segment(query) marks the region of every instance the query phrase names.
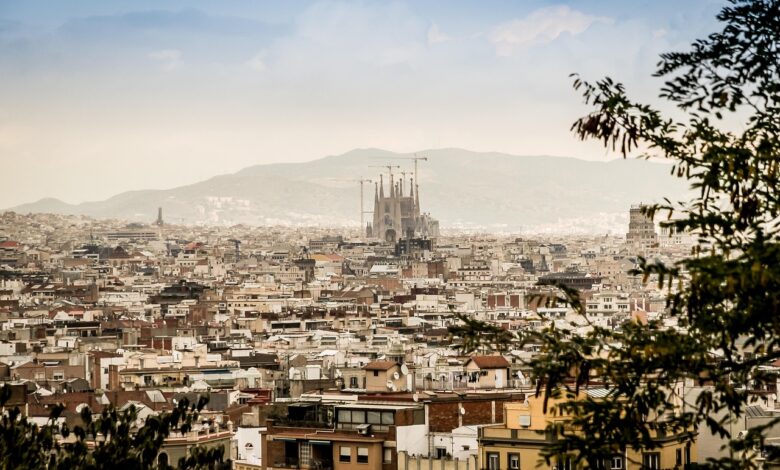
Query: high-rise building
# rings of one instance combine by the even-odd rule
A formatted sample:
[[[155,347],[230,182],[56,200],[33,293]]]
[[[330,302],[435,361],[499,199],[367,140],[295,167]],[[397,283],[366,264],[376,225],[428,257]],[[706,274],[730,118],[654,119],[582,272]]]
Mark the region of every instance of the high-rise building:
[[[647,249],[658,244],[658,239],[655,224],[651,218],[644,213],[646,205],[633,205],[630,209],[629,229],[626,235],[626,242],[635,248],[640,249]]]

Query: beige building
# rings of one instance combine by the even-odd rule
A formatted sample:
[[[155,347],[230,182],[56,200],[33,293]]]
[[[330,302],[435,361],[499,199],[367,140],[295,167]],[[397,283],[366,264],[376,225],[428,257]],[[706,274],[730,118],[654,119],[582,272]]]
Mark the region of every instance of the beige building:
[[[486,470],[516,470],[534,468],[549,468],[560,470],[569,470],[576,468],[571,457],[552,458],[550,467],[545,464],[544,453],[551,447],[557,438],[546,430],[549,424],[568,420],[566,416],[553,416],[552,411],[557,400],[550,400],[546,414],[543,410],[543,397],[530,397],[524,402],[513,402],[504,404],[504,424],[481,427],[478,434],[479,450],[479,468]],[[655,437],[656,446],[652,449],[636,451],[632,449],[619,450],[601,467],[609,470],[662,469],[682,468],[689,463],[696,461],[696,443],[691,438],[691,432]],[[581,393],[597,398],[607,391],[604,389],[593,389]]]
[[[393,361],[374,361],[367,364],[364,368],[366,374],[365,387],[367,392],[407,391],[407,381],[404,373],[403,374],[401,365]]]
[[[502,356],[497,355],[493,356],[474,356],[468,359],[464,365],[464,369],[468,378],[468,386],[483,389],[488,389],[505,388],[509,386],[509,377],[510,363]]]

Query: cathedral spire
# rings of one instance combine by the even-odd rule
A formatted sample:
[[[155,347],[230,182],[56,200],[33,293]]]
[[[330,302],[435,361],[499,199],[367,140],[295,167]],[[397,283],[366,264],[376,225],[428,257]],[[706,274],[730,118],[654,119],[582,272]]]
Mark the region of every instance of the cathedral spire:
[[[395,196],[395,183],[393,180],[393,176],[391,172],[390,174],[390,198],[394,198]]]
[[[384,199],[384,192],[383,175],[380,174],[379,193],[379,197],[380,199]]]

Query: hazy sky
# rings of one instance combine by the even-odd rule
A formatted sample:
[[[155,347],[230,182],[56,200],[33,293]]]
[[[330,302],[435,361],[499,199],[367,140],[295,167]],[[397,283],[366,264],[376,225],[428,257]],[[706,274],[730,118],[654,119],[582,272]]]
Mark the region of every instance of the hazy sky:
[[[659,82],[650,77],[659,52],[683,48],[692,40],[715,30],[714,16],[724,1],[705,0],[499,1],[320,2],[174,1],[0,1],[0,208],[55,196],[71,203],[101,199],[125,190],[174,187],[260,163],[309,160],[363,146],[405,151],[444,147],[502,151],[522,155],[562,155],[586,158],[608,158],[597,145],[578,142],[567,129],[584,108],[567,75],[575,71],[592,80],[608,74],[626,83],[633,95],[653,101]]]

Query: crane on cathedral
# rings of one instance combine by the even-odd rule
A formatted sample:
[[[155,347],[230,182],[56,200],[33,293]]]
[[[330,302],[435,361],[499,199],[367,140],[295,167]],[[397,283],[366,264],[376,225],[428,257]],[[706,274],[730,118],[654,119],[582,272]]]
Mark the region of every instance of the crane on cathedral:
[[[389,164],[375,167],[386,168],[389,174],[389,192],[386,196],[383,174],[380,174],[379,182],[375,187],[373,223],[366,227],[366,235],[371,238],[378,238],[390,243],[395,243],[402,239],[438,237],[438,221],[421,212],[419,198],[419,186],[416,179],[409,181],[409,190],[407,195],[404,185],[405,181],[394,181],[393,168],[400,168],[400,166]],[[409,157],[410,158],[427,159],[427,157]]]

